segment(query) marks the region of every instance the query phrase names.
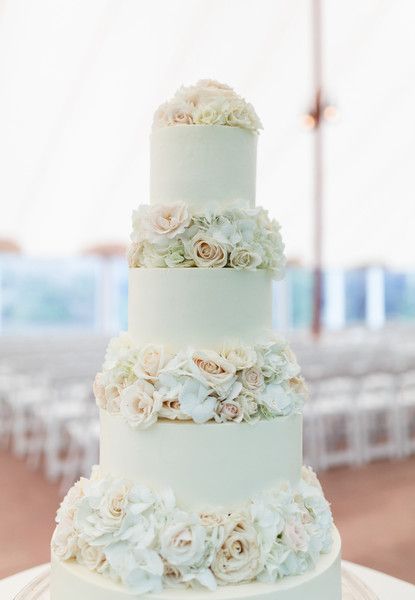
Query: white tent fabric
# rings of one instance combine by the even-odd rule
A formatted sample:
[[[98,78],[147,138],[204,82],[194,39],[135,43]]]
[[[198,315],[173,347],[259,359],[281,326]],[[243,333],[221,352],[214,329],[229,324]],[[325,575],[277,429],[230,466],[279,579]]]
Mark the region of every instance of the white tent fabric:
[[[128,242],[131,209],[148,199],[148,138],[153,110],[183,83],[191,83],[200,78],[212,77],[229,83],[254,104],[266,127],[259,142],[258,199],[281,222],[289,255],[309,264],[312,259],[312,134],[301,127],[301,116],[312,103],[310,0],[35,0],[5,0],[0,5],[0,235],[16,238],[30,254],[55,256],[73,254],[85,246],[105,241]],[[412,167],[415,144],[415,38],[413,31],[415,4],[412,0],[323,0],[325,81],[328,99],[339,107],[339,122],[325,126],[326,158],[325,260],[330,266],[379,262],[409,268],[414,266],[413,236],[415,184]]]

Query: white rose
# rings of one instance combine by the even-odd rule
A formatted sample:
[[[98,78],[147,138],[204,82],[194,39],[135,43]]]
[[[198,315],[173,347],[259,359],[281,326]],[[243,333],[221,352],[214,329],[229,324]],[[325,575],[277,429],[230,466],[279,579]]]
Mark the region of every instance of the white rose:
[[[235,377],[236,369],[234,364],[216,352],[211,350],[201,350],[199,351],[190,351],[189,360],[189,368],[191,373],[203,383],[207,386],[216,389],[224,386],[228,389],[232,386],[235,381]]]
[[[53,552],[61,560],[68,560],[75,557],[78,548],[77,543],[78,539],[72,519],[67,518],[62,520],[57,526],[54,532],[51,543]]]
[[[235,248],[231,251],[230,258],[230,266],[236,269],[241,269],[254,270],[261,265],[262,261],[262,257],[259,251],[255,251],[247,246],[243,247],[239,247]]]
[[[97,514],[99,522],[99,528],[102,533],[115,532],[119,530],[126,513],[129,501],[129,495],[131,488],[130,484],[123,480],[115,480],[108,488],[100,500]]]
[[[247,104],[243,99],[238,99],[233,101],[228,112],[226,120],[226,124],[230,126],[235,126],[252,130],[257,130],[262,128],[262,125],[256,113],[251,104]]]
[[[103,570],[104,564],[106,561],[105,555],[103,553],[100,547],[96,546],[92,546],[86,542],[80,539],[78,550],[76,554],[76,558],[77,562],[85,566],[88,570],[94,571]]]
[[[82,478],[74,484],[69,490],[63,500],[57,512],[57,522],[66,519],[73,520],[74,518],[81,499],[84,497],[84,483],[85,479]]]
[[[187,567],[199,565],[205,551],[206,532],[204,527],[200,524],[195,516],[179,511],[174,516],[174,523],[168,525],[160,535],[161,555],[165,559],[172,565],[178,567]]]
[[[258,409],[258,405],[256,397],[251,391],[243,389],[238,397],[238,401],[242,409],[243,413],[243,418],[247,421],[253,421],[259,417]]]
[[[217,410],[220,421],[232,421],[238,423],[242,421],[243,417],[243,411],[242,407],[238,402],[234,400],[229,401],[225,401],[220,403]]]
[[[186,204],[182,202],[178,202],[168,205],[155,205],[150,207],[148,216],[147,229],[149,241],[156,243],[161,241],[167,238],[172,239],[184,232],[186,228],[190,223],[191,219]]]
[[[149,379],[154,380],[159,374],[161,370],[165,365],[168,358],[165,354],[163,346],[148,344],[141,349],[138,355],[138,360],[134,368],[135,375],[139,378]]]
[[[161,407],[161,399],[154,396],[154,386],[143,380],[139,380],[123,390],[120,397],[120,412],[131,426],[139,428],[146,428],[155,423],[158,417],[158,413]]]
[[[187,258],[193,260],[196,266],[204,268],[221,268],[226,266],[227,262],[227,250],[217,241],[202,232],[198,232],[186,245]]]
[[[227,103],[223,98],[211,100],[206,104],[201,104],[195,109],[193,118],[195,124],[204,125],[225,125],[225,117],[227,110]]]
[[[262,567],[262,561],[260,545],[256,531],[252,523],[246,515],[238,514],[231,515],[225,525],[225,538],[223,543],[213,561],[211,568],[219,584],[223,585],[240,583],[252,580],[260,571]]]
[[[235,346],[225,345],[221,351],[221,355],[223,357],[234,365],[237,371],[247,369],[252,366],[256,363],[257,357],[256,353],[254,349],[244,345]]]
[[[261,369],[254,365],[247,369],[243,370],[240,376],[243,386],[247,389],[253,392],[261,391],[264,387],[264,378]]]

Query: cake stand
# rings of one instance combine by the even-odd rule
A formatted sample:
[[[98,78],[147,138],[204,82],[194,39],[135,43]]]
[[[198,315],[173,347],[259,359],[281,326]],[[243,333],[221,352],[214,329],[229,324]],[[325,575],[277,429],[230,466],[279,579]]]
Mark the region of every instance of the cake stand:
[[[342,568],[342,600],[378,600],[377,596],[374,595],[360,579],[346,569]],[[37,577],[15,596],[13,600],[50,600],[49,587],[49,568]],[[209,595],[207,592],[206,599],[209,600]]]

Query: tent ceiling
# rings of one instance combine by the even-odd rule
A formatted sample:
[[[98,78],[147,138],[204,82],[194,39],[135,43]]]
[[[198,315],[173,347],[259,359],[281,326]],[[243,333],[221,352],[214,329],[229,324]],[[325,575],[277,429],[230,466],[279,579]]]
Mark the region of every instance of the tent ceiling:
[[[148,198],[148,136],[153,110],[181,84],[210,76],[229,83],[256,106],[266,129],[261,135],[258,171],[258,200],[281,222],[289,255],[310,264],[312,243],[312,134],[302,129],[300,116],[308,109],[312,99],[310,17],[310,0],[70,0],[7,0],[0,5],[0,236],[14,237],[32,254],[65,255],[104,241],[127,242],[131,209]],[[415,182],[412,175],[415,140],[415,37],[411,28],[415,15],[415,3],[410,0],[347,0],[324,0],[325,79],[328,98],[339,106],[340,121],[326,126],[326,220],[325,254],[328,264],[357,264],[380,261],[395,265],[414,266],[413,235]]]

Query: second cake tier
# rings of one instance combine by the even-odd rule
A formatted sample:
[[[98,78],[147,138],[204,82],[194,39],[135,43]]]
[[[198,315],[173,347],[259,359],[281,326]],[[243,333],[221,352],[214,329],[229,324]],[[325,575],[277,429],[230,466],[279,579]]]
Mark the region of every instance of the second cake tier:
[[[129,304],[128,313],[129,333],[136,344],[152,343],[162,344],[175,351],[187,346],[194,346],[198,348],[216,348],[225,340],[237,340],[251,344],[272,330],[272,281],[270,273],[264,270],[248,271],[229,269],[208,269],[188,268],[166,269],[133,269],[129,270]]]

